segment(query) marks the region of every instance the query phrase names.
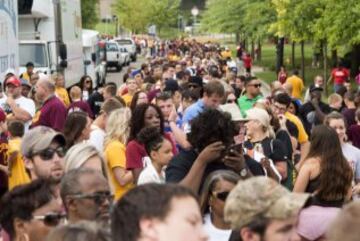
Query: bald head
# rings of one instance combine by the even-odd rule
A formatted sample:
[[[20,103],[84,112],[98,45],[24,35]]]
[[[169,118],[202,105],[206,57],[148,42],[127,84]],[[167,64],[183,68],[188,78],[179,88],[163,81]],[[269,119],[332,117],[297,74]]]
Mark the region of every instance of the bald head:
[[[45,100],[50,96],[54,94],[55,90],[55,83],[47,78],[43,78],[45,79],[40,79],[36,84],[36,98],[41,102]]]

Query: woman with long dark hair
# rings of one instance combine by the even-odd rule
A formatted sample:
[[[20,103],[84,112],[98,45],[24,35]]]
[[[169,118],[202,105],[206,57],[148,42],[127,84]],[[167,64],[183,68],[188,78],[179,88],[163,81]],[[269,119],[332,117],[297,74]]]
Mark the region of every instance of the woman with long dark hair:
[[[175,144],[170,135],[164,132],[164,118],[161,111],[159,107],[153,104],[145,104],[145,103],[137,106],[133,111],[130,124],[130,135],[126,150],[126,155],[127,169],[132,170],[134,177],[135,183],[138,177],[144,166],[146,159],[143,158],[148,158],[148,154],[147,154],[143,144],[138,141],[137,136],[144,127],[157,127],[160,131],[163,136],[171,142],[173,149],[173,153],[176,154],[176,148]]]
[[[310,141],[311,143],[310,150],[300,171],[295,183],[294,190],[296,192],[309,192],[314,194],[318,202],[341,201],[343,202],[347,200],[351,197],[351,186],[353,175],[352,170],[342,151],[339,139],[336,132],[330,127],[324,125],[320,125],[313,128]]]
[[[93,88],[93,81],[89,75],[86,75],[82,76],[79,83],[79,87],[81,88],[82,92],[82,100],[87,101],[89,97],[92,93],[94,89]]]
[[[91,120],[87,113],[80,111],[74,111],[68,115],[65,124],[63,133],[65,137],[66,141],[66,149],[68,149],[74,145],[75,144],[80,143],[89,139],[90,138],[91,126]]]

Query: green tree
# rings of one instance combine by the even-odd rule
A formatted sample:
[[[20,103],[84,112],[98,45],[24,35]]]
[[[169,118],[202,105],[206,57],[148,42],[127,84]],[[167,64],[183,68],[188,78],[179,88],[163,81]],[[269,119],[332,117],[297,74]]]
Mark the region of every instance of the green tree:
[[[135,33],[143,33],[147,31],[147,27],[153,24],[156,25],[158,30],[169,27],[176,24],[180,4],[180,0],[144,0],[140,1],[128,0],[117,0],[114,5],[114,9],[119,19],[120,24],[124,27]]]
[[[86,28],[93,29],[98,22],[99,20],[97,9],[98,9],[98,0],[81,0],[81,6],[82,24],[83,28]]]

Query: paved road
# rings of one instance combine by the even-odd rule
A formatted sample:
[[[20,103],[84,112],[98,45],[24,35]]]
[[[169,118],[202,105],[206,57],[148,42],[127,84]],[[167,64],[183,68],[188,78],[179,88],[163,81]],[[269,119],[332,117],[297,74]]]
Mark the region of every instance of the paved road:
[[[123,82],[123,77],[126,72],[128,68],[128,66],[124,66],[120,72],[116,72],[115,68],[108,69],[106,80],[106,82],[115,82],[119,87]],[[139,55],[136,62],[132,62],[130,65],[132,68],[132,66],[135,68],[140,68],[140,67],[144,60],[145,59],[140,56]]]

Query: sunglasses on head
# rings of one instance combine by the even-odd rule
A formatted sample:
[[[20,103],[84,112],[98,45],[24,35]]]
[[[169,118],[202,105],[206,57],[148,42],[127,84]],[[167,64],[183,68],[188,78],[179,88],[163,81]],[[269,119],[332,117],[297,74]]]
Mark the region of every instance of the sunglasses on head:
[[[227,198],[229,194],[229,192],[220,192],[218,193],[213,193],[213,196],[218,199],[222,201],[226,201]]]
[[[98,193],[84,194],[78,194],[70,195],[75,199],[91,199],[93,200],[95,204],[99,206],[103,204],[105,200],[109,201],[111,203],[113,200],[114,196],[109,192],[96,192]]]
[[[45,215],[41,215],[33,216],[34,221],[35,220],[39,220],[44,222],[43,223],[47,226],[57,226],[61,221],[63,219],[67,216],[64,214],[63,214],[50,213]]]
[[[53,158],[55,153],[60,157],[64,157],[66,153],[65,152],[65,148],[63,147],[60,147],[56,148],[47,148],[43,150],[37,152],[32,155],[32,156],[39,155],[41,159],[45,160],[51,160]]]

